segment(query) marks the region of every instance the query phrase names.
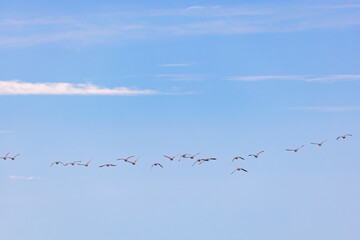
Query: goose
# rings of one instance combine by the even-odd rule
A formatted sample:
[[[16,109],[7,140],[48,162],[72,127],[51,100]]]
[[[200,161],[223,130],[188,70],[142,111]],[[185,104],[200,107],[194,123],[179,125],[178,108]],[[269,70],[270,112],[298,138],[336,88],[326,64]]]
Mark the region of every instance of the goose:
[[[55,161],[57,162],[53,162],[50,166],[50,167],[54,165],[54,164],[59,165],[57,164],[61,164],[65,166],[65,164],[60,161]]]
[[[159,163],[154,163],[153,165],[152,163],[151,169],[155,166],[160,166],[162,168],[164,167]]]
[[[241,171],[248,172],[246,169],[242,168],[236,168],[231,174],[231,176],[234,172],[238,171]]]
[[[320,148],[327,140],[327,139],[319,143],[312,143],[310,144],[318,145]]]
[[[106,167],[113,167],[117,165],[111,164],[105,164],[100,166],[99,167],[99,168]]]
[[[85,164],[78,163],[77,165],[81,165],[82,166],[88,167],[89,163],[93,160],[91,159]]]
[[[302,145],[302,146],[295,149],[286,149],[286,151],[291,151],[296,152],[300,149],[304,147],[304,145]]]
[[[138,161],[140,157],[137,158],[137,159],[132,162],[130,161],[126,161],[133,165],[135,165],[137,161]]]
[[[4,157],[0,157],[1,158],[5,160],[9,157],[6,156],[8,156],[10,152],[8,152]]]
[[[13,157],[7,157],[10,158],[11,160],[15,160],[16,157],[20,155],[21,154],[17,154]]]
[[[345,134],[345,135],[337,137],[336,140],[339,140],[340,138],[344,139],[348,136],[353,136],[350,134]]]
[[[212,160],[217,160],[217,158],[207,158],[205,159],[200,159],[201,161],[200,160],[199,165],[205,162]]]
[[[189,154],[184,154],[179,157],[179,162],[181,159],[182,158],[189,158]]]
[[[235,161],[233,160],[242,159],[240,160],[244,160],[246,159],[240,156],[235,156],[232,160],[233,163]]]
[[[178,155],[179,154],[176,155],[172,157],[166,156],[168,155],[162,155],[165,157],[171,160],[172,162]]]
[[[196,154],[189,157],[190,159],[194,159],[194,157],[200,154],[200,152]]]
[[[133,156],[129,156],[125,158],[120,158],[116,160],[122,160],[126,162],[128,162],[129,159],[135,157]]]
[[[74,163],[80,162],[81,164],[81,161],[73,161],[75,162],[70,162],[65,164],[65,166],[70,165],[74,166],[76,164]]]
[[[248,156],[254,156],[252,157],[258,158],[260,154],[264,152],[265,151],[261,151],[256,154],[251,154]]]

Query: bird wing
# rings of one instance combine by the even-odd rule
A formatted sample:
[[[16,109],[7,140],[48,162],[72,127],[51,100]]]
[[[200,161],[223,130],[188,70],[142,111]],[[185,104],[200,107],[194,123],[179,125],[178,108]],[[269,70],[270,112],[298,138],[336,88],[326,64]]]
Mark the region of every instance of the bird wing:
[[[231,174],[231,175],[238,170],[239,169],[235,169]]]
[[[160,164],[157,164],[162,168],[164,167]]]
[[[55,163],[54,161],[50,166],[50,167],[54,165]]]
[[[246,169],[242,168],[239,170],[245,171],[243,172],[248,172]]]

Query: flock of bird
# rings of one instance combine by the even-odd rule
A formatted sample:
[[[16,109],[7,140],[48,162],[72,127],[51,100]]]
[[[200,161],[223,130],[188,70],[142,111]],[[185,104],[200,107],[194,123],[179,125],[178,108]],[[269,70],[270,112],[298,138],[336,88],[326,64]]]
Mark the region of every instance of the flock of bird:
[[[217,160],[217,158],[213,157],[205,158],[201,158],[195,159],[200,153],[193,154],[195,155],[189,154],[179,154],[172,156],[164,155],[162,156],[173,162],[177,158],[179,162],[182,159],[188,159],[195,160],[191,166],[200,165],[206,162]],[[77,165],[81,166],[88,167],[92,159],[83,164],[81,161],[76,161],[65,163],[58,161],[52,162],[50,166],[51,167],[54,165],[73,166]],[[125,158],[118,158],[117,161],[122,161],[130,164],[135,165],[140,158],[138,156],[135,160],[131,161],[135,156],[129,156]],[[17,154],[12,157],[9,156],[10,152],[8,152],[5,156],[1,157],[3,160],[12,159],[10,160],[14,160],[21,154]],[[259,156],[264,152],[263,150],[253,154],[248,154],[249,157],[259,158]],[[108,167],[114,167],[118,165],[107,162],[106,164],[100,165],[99,168]],[[285,149],[286,151],[293,152],[297,152],[306,145],[301,145],[300,147],[293,149]],[[239,167],[232,171],[231,175],[238,171],[248,172],[246,169]],[[157,167],[163,168],[163,164],[156,162],[151,165],[150,168]],[[316,145],[320,147],[328,140],[326,139],[321,142],[317,143],[312,142],[311,145]],[[343,139],[347,137],[352,136],[351,134],[346,134],[336,138],[336,140]],[[241,156],[235,156],[232,160],[232,162],[239,159],[241,160],[245,160],[245,158]]]

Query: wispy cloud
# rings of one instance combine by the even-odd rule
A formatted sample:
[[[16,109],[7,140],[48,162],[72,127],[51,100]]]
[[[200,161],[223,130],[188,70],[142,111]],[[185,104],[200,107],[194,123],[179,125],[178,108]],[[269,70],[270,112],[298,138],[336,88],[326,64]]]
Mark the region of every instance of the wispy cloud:
[[[261,33],[296,32],[314,29],[322,29],[341,28],[355,26],[360,26],[360,5],[356,4],[322,5],[299,5],[289,4],[280,6],[275,4],[269,4],[263,5],[255,4],[244,6],[190,6],[186,8],[164,9],[154,9],[131,11],[118,11],[67,16],[37,16],[32,19],[0,18],[0,46],[25,46],[48,43],[69,41],[83,43],[89,43],[127,39],[143,39],[169,37],[175,37],[181,35],[191,36],[202,35],[248,34]]]
[[[32,83],[24,82],[17,80],[10,81],[0,81],[0,95],[126,95],[149,95],[160,94],[159,92],[152,90],[143,90],[133,89],[125,87],[107,88],[97,86],[93,84],[88,83],[84,84],[75,84],[63,82],[53,83]]]
[[[10,179],[15,180],[38,180],[42,179],[41,177],[35,176],[9,176]]]
[[[7,133],[12,133],[14,131],[8,130],[0,130],[0,134]]]
[[[160,66],[165,67],[181,67],[190,66],[194,64],[195,63],[171,63],[167,64],[160,64]]]
[[[264,81],[268,81],[285,80],[283,81],[292,80],[300,81],[313,82],[328,82],[349,81],[360,81],[360,75],[347,75],[343,74],[341,75],[337,75],[317,76],[295,75],[271,75],[249,76],[233,76],[225,78],[226,80],[239,81],[247,82]]]
[[[358,111],[360,110],[360,106],[311,106],[309,107],[302,107],[290,108],[290,110],[308,111],[315,111],[330,112],[347,111]]]

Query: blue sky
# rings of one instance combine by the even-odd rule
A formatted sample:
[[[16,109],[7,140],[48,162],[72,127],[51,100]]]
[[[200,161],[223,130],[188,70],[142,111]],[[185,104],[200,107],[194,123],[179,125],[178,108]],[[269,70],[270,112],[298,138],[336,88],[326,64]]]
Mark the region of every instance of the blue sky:
[[[2,1],[0,12],[0,139],[0,155],[21,153],[16,161],[0,161],[1,194],[0,205],[0,237],[7,240],[72,239],[303,239],[359,239],[360,193],[357,186],[360,166],[356,151],[359,144],[360,90],[360,1],[352,1],[165,1],[80,1]],[[193,161],[169,162],[162,154],[197,153],[201,152],[200,157],[218,157],[218,161],[191,167]],[[94,158],[89,167],[49,167],[53,161],[85,161]],[[136,166],[117,162],[117,158],[129,155],[142,156]],[[261,150],[265,151],[258,160],[246,156]],[[285,148],[295,148],[303,144],[304,148],[297,153],[286,152]],[[337,142],[335,137],[351,132],[352,137]],[[153,162],[161,162],[165,168],[149,170]],[[237,167],[247,168],[248,173],[230,174]],[[245,161],[232,163],[231,159],[236,155],[245,156]],[[107,162],[119,164],[114,168],[97,168]],[[326,140],[322,148],[309,144]]]

